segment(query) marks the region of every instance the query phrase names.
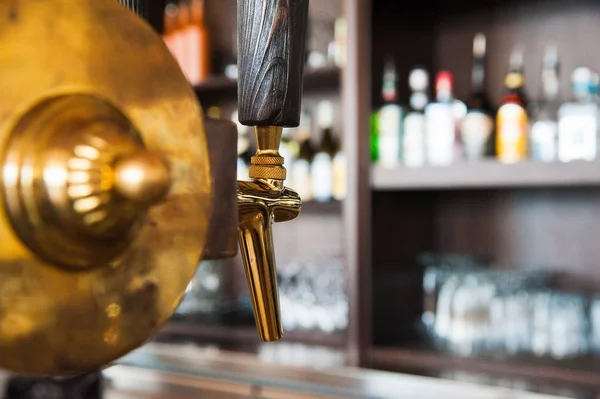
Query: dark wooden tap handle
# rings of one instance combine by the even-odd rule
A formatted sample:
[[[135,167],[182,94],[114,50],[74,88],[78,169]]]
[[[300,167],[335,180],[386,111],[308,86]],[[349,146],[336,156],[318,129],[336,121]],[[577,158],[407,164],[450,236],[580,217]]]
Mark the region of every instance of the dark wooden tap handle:
[[[238,85],[239,119],[242,124],[252,126],[272,126],[295,127],[299,125],[303,76],[304,58],[309,0],[238,0],[238,11],[239,81]]]

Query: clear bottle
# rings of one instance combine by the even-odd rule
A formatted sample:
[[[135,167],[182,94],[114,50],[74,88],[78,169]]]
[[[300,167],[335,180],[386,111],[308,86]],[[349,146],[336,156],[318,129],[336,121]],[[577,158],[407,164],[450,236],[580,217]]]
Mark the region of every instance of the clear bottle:
[[[403,123],[403,108],[398,104],[397,87],[397,74],[394,59],[388,55],[385,62],[382,90],[382,97],[384,105],[379,109],[378,136],[378,142],[379,164],[384,167],[392,168],[399,165],[401,158],[401,150]]]
[[[336,146],[337,150],[333,159],[333,198],[336,200],[341,201],[345,199],[347,195],[348,188],[347,175],[347,159],[342,145],[341,140],[338,140]]]
[[[572,90],[574,100],[563,104],[558,110],[558,155],[560,161],[567,162],[580,160],[591,161],[597,157],[598,147],[599,117],[599,110],[596,98],[594,79],[594,75],[588,68],[580,67],[575,70],[572,75]]]
[[[311,201],[313,198],[312,191],[311,170],[311,166],[315,154],[311,139],[312,123],[312,119],[309,112],[302,110],[300,125],[297,130],[296,141],[298,144],[298,154],[291,167],[291,176],[290,185],[300,196],[305,201]]]
[[[210,46],[209,33],[205,23],[204,0],[191,0],[190,5],[190,22],[186,30],[186,40],[189,66],[188,67],[188,73],[191,85],[196,85],[207,79],[210,74]]]
[[[240,123],[238,117],[238,112],[237,110],[232,113],[231,120],[232,122],[236,123],[238,132],[237,153],[238,154],[237,161],[237,181],[249,181],[249,170],[252,154],[251,142],[249,136],[250,132],[248,127]]]
[[[453,85],[453,78],[451,72],[443,71],[436,75],[436,101],[427,105],[425,109],[426,127],[426,156],[428,164],[435,166],[445,166],[451,164],[455,158],[456,148],[456,122],[459,117],[452,93]]]
[[[337,151],[335,141],[332,130],[333,124],[333,104],[328,101],[322,101],[318,106],[318,125],[322,133],[320,146],[313,160],[311,168],[312,190],[314,200],[318,202],[326,202],[331,200],[333,196],[333,185],[334,181],[333,168],[333,159]]]
[[[164,31],[162,36],[165,43],[173,56],[181,66],[182,53],[184,53],[182,32],[179,28],[179,9],[177,5],[172,3],[168,3],[165,9],[164,16]]]
[[[406,116],[404,120],[403,155],[403,162],[405,166],[414,168],[421,167],[425,164],[425,117],[424,110],[429,100],[427,93],[429,84],[429,76],[426,70],[422,68],[414,68],[409,75],[409,86],[412,92],[410,99],[410,111]]]
[[[496,126],[497,135],[496,142],[497,158],[504,163],[515,163],[526,159],[528,154],[528,128],[529,124],[527,111],[528,107],[528,100],[525,94],[525,81],[523,67],[523,54],[521,50],[515,50],[512,54],[510,60],[510,68],[505,80],[506,91],[497,115]]]
[[[542,91],[540,100],[537,107],[536,114],[531,130],[531,156],[534,161],[551,162],[557,158],[558,148],[558,125],[557,116],[559,105],[559,87],[560,89],[558,52],[556,46],[548,46],[544,58],[541,79],[541,85]]]
[[[471,93],[466,103],[468,111],[461,124],[461,137],[466,158],[471,161],[481,159],[488,153],[493,141],[495,112],[492,105],[486,90],[486,38],[484,34],[479,33],[474,37],[473,49],[472,86]]]

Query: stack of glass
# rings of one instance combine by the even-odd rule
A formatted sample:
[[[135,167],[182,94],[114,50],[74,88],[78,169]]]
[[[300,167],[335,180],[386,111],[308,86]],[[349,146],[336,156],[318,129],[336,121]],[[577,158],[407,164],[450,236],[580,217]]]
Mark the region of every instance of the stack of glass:
[[[327,256],[314,258],[308,261],[298,261],[292,262],[280,268],[279,273],[279,283],[282,323],[285,330],[290,331],[299,330],[320,332],[330,334],[345,330],[348,324],[348,300],[345,289],[344,278],[344,264],[340,258]]]
[[[600,298],[590,299],[581,294],[569,293],[551,289],[552,273],[543,271],[503,270],[491,270],[474,261],[451,262],[446,258],[430,259],[423,263],[427,264],[423,282],[425,303],[422,322],[428,335],[438,347],[465,356],[486,353],[515,355],[524,353],[561,359],[581,357],[593,352],[600,352]]]

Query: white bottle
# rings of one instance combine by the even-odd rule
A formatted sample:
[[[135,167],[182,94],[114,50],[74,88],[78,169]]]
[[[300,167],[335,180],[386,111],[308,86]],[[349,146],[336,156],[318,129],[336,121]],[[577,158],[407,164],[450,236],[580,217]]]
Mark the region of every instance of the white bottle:
[[[599,113],[598,105],[594,99],[595,86],[594,82],[594,76],[588,68],[577,68],[572,75],[572,87],[575,101],[566,103],[559,108],[558,115],[559,120],[558,129],[558,153],[560,161],[567,162],[580,160],[591,161],[595,159],[598,151]]]
[[[333,124],[333,104],[329,101],[323,101],[318,105],[317,114],[317,118],[319,129],[323,132],[319,149],[313,160],[311,169],[312,187],[312,192],[314,200],[318,202],[326,202],[331,200],[333,196],[333,185],[334,181],[333,170],[333,157],[335,153],[335,146],[331,129]]]
[[[426,151],[427,163],[433,166],[446,166],[452,163],[455,157],[456,134],[457,110],[452,98],[452,75],[448,72],[439,72],[436,78],[436,94],[437,102],[428,104],[425,109],[426,127]]]
[[[385,62],[382,91],[382,97],[384,104],[379,111],[379,136],[378,148],[379,150],[379,164],[384,167],[393,168],[399,165],[401,157],[401,151],[403,120],[403,112],[402,108],[397,102],[397,77],[394,59],[389,55]]]
[[[231,118],[232,122],[236,123],[238,132],[237,151],[238,156],[237,159],[237,181],[249,181],[249,166],[246,160],[249,156],[248,153],[250,150],[249,128],[246,126],[241,124],[238,119],[238,112],[237,110],[233,112]]]
[[[409,78],[409,85],[413,93],[410,99],[410,106],[412,111],[407,114],[404,120],[404,134],[402,146],[403,160],[405,166],[410,167],[422,167],[425,163],[426,159],[425,152],[425,116],[423,111],[428,101],[427,91],[429,83],[429,78],[427,73],[424,69],[418,68],[411,71]]]
[[[542,73],[542,94],[539,108],[533,124],[531,128],[531,157],[533,161],[548,162],[555,161],[557,157],[558,143],[558,123],[557,119],[558,101],[560,83],[559,76],[558,52],[556,46],[547,46],[546,53],[544,59]]]
[[[334,181],[333,188],[333,198],[336,200],[341,201],[345,199],[347,195],[348,186],[347,181],[347,161],[344,151],[339,150],[335,156],[333,160],[333,177]]]
[[[313,201],[312,191],[311,164],[314,156],[314,152],[311,141],[312,120],[310,113],[303,111],[301,115],[301,119],[295,140],[299,144],[298,153],[291,166],[290,181],[290,187],[296,191],[304,201]]]

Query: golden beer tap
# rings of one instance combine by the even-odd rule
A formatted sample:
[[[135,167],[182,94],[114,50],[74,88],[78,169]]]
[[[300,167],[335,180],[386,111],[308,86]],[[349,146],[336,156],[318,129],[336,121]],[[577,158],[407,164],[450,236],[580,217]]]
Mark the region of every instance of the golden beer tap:
[[[239,70],[240,74],[238,95],[240,123],[254,127],[258,153],[252,158],[249,173],[252,182],[238,182],[239,241],[259,335],[263,341],[275,341],[282,338],[275,258],[272,229],[272,223],[291,221],[299,215],[302,203],[298,194],[292,190],[284,187],[286,171],[279,149],[283,127],[294,127],[299,125],[306,28],[308,15],[308,0],[238,0]]]

